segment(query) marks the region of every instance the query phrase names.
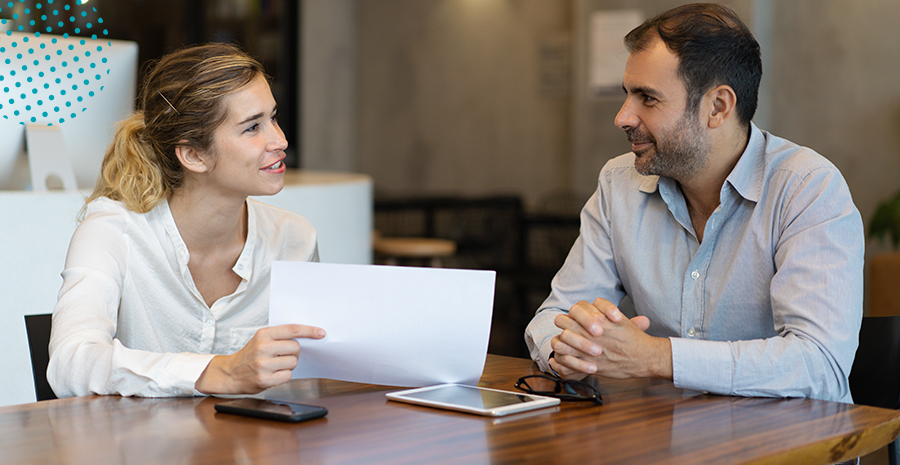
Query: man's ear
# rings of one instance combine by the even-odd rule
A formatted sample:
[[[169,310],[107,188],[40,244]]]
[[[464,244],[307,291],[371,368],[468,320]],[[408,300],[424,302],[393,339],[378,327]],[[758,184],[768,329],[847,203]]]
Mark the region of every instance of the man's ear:
[[[709,103],[708,124],[710,128],[718,128],[733,115],[736,107],[737,97],[733,89],[727,85],[719,85],[708,92],[705,99]]]
[[[182,165],[186,170],[197,173],[205,173],[211,169],[207,162],[207,159],[201,151],[193,147],[186,145],[177,145],[175,149],[175,154]]]

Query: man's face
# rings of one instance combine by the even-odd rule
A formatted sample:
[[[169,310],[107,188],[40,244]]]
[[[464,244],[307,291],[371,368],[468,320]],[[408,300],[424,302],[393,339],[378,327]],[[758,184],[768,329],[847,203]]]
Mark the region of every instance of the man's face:
[[[627,98],[615,119],[615,124],[626,133],[635,154],[635,168],[640,174],[666,176],[681,182],[687,181],[698,174],[706,165],[711,150],[709,136],[701,125],[697,114],[686,113],[687,92],[681,78],[677,75],[678,58],[657,38],[645,50],[631,54],[627,60],[623,83]]]

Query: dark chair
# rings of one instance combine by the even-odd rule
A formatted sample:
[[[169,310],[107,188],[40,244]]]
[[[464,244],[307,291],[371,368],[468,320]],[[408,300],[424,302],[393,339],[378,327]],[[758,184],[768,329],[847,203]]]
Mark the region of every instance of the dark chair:
[[[863,318],[859,338],[859,345],[849,378],[851,392],[855,403],[859,404],[892,409],[900,409],[900,315],[893,316],[872,316]],[[900,461],[898,454],[898,438],[888,445],[889,465],[897,465]]]
[[[49,361],[49,345],[51,330],[52,314],[39,314],[37,315],[25,315],[25,319],[27,335],[31,357],[36,396],[37,401],[53,399],[58,398],[52,390],[47,380],[46,373]]]
[[[514,295],[517,299],[518,305],[516,309],[518,316],[514,321],[518,333],[523,335],[527,325],[531,320],[542,302],[547,298],[550,292],[552,279],[562,266],[572,246],[579,234],[580,220],[577,215],[536,214],[527,216],[523,221],[522,236],[524,243],[521,266],[512,273],[515,290]],[[523,352],[515,355],[530,357],[523,347]]]
[[[452,268],[504,270],[517,269],[522,252],[521,225],[524,209],[522,200],[515,196],[491,196],[487,197],[428,197],[398,198],[376,197],[374,205],[374,228],[383,237],[401,237],[438,238],[454,242],[456,246],[455,252],[444,260],[444,266]]]
[[[408,198],[376,196],[374,206],[374,229],[384,238],[398,237],[439,239],[456,246],[453,253],[445,253],[441,260],[441,265],[448,268],[496,270],[495,298],[489,349],[490,353],[514,356],[528,356],[518,323],[521,318],[517,313],[518,308],[514,276],[522,268],[523,244],[522,238],[523,202],[518,196],[498,195],[474,197],[430,196]],[[376,260],[391,256],[380,245],[373,248],[382,252],[376,254]],[[455,248],[444,245],[444,251]]]

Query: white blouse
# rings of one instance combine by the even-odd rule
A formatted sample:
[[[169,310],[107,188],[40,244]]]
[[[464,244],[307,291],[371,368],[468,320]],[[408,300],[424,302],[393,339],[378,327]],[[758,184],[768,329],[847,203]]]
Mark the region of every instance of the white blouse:
[[[101,197],[88,205],[85,218],[73,234],[62,275],[63,283],[53,315],[48,381],[58,397],[95,394],[156,397],[200,395],[193,386],[214,355],[233,353],[245,345],[258,329],[268,324],[270,269],[273,260],[318,261],[315,230],[307,220],[292,213],[249,199],[247,241],[232,271],[243,279],[233,294],[218,299],[210,308],[197,289],[188,268],[189,254],[166,201],[144,215],[130,211],[120,202]]]

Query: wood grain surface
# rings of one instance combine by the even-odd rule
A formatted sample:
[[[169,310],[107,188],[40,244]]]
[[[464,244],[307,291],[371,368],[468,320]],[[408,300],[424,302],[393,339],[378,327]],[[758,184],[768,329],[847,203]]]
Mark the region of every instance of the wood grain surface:
[[[218,398],[151,399],[96,396],[62,399],[0,408],[0,463],[31,464],[168,464],[465,463],[726,464],[752,463],[825,464],[863,455],[884,446],[900,434],[900,413],[891,410],[805,399],[743,398],[711,395],[675,388],[671,382],[656,380],[619,380],[591,378],[604,397],[605,404],[573,403],[507,417],[489,418],[388,401],[384,394],[399,388],[323,380],[296,380],[267,392],[267,397],[325,406],[329,411],[327,417],[293,425],[214,412]],[[489,355],[480,385],[510,391],[518,377],[539,372],[530,360]]]

